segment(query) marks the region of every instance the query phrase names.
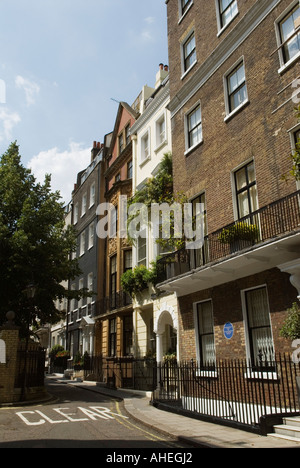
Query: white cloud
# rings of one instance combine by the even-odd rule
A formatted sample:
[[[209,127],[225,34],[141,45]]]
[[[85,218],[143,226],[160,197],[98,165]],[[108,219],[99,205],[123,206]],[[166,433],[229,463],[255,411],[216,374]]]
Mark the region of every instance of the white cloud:
[[[12,131],[15,125],[16,125],[22,120],[17,112],[12,112],[5,108],[2,109],[0,109],[0,141],[13,139],[12,138]]]
[[[15,80],[15,83],[18,89],[23,89],[25,92],[26,102],[27,106],[32,106],[35,102],[36,98],[40,91],[40,87],[34,82],[24,78],[22,76],[18,75]]]
[[[52,174],[52,181],[51,185],[53,191],[59,190],[63,200],[67,204],[71,199],[71,194],[74,188],[74,183],[76,183],[77,173],[83,170],[89,165],[91,156],[91,148],[83,148],[82,144],[72,142],[67,150],[61,152],[57,147],[41,152],[29,161],[27,166],[31,169],[38,182],[43,182],[46,174]]]
[[[146,20],[144,20],[147,24],[151,24],[155,22],[155,18],[150,16],[148,17],[144,19]]]

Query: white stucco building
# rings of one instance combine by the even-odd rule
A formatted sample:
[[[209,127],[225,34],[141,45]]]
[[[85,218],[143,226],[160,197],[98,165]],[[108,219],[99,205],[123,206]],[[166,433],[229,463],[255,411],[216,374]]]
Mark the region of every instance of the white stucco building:
[[[148,180],[157,174],[163,155],[172,151],[170,112],[166,109],[169,102],[169,90],[168,67],[161,64],[156,77],[156,85],[152,90],[148,87],[144,90],[147,94],[148,98],[142,93],[139,110],[141,115],[131,129],[131,136],[133,143],[133,194],[142,189]],[[156,355],[157,362],[161,362],[165,354],[176,354],[178,349],[177,334],[178,323],[176,294],[159,293],[152,286],[149,289],[140,293],[134,302],[135,355],[139,357]],[[153,238],[151,225],[144,227],[147,232],[146,238],[139,238],[133,248],[133,267],[143,265],[149,268],[159,255],[162,255],[161,248]]]

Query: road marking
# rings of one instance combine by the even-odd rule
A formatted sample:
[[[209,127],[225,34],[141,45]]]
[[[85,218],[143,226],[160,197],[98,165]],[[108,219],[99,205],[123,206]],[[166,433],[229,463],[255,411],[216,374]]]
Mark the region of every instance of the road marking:
[[[125,419],[129,419],[127,417],[120,414],[113,413],[109,408],[98,406],[92,406],[87,408],[80,407],[76,408],[83,413],[87,417],[81,418],[76,417],[72,417],[77,415],[71,412],[70,408],[54,408],[51,410],[57,413],[65,419],[61,419],[57,420],[50,417],[41,411],[37,410],[33,411],[23,411],[14,413],[28,426],[37,426],[45,424],[47,422],[51,424],[75,423],[78,422],[88,421],[90,420],[95,421],[98,419],[102,419],[107,421],[116,419],[116,417],[121,417]]]
[[[146,435],[145,437],[153,441],[157,440],[166,442],[164,441],[166,440],[161,437],[157,436],[134,424],[130,421],[126,421],[126,425],[124,422],[118,421],[121,424],[132,430],[134,430],[131,428],[137,429],[140,431],[145,433]],[[124,417],[121,412],[119,405],[119,404],[116,400],[115,402],[116,410],[119,414],[120,417]]]

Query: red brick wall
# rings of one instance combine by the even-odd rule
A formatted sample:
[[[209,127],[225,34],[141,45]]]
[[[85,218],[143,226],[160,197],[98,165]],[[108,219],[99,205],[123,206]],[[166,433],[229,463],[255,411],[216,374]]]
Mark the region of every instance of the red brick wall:
[[[182,361],[196,359],[196,335],[193,308],[193,303],[211,299],[213,305],[214,321],[215,343],[217,359],[242,359],[246,358],[245,338],[245,331],[242,307],[241,292],[246,289],[266,285],[268,294],[272,327],[275,349],[275,353],[291,352],[291,345],[290,341],[282,338],[278,334],[287,315],[287,310],[297,298],[297,294],[296,289],[291,286],[289,279],[289,275],[281,273],[278,269],[271,269],[256,275],[251,276],[210,289],[179,298],[179,330],[180,358]],[[234,334],[232,340],[226,340],[223,333],[223,329],[226,322],[231,322],[234,326]]]
[[[208,229],[210,233],[234,220],[232,185],[232,173],[237,167],[250,159],[255,161],[259,208],[296,190],[295,180],[283,181],[281,176],[291,170],[291,146],[288,131],[297,123],[294,111],[295,103],[289,102],[276,112],[278,107],[290,98],[293,90],[290,85],[285,91],[280,92],[299,75],[299,61],[282,74],[277,74],[280,67],[278,53],[271,55],[277,46],[274,22],[291,2],[283,0],[238,48],[172,119],[174,178],[175,191],[182,191],[192,197],[205,190],[207,203]],[[171,100],[184,87],[210,53],[243,17],[246,8],[250,7],[255,1],[239,1],[239,15],[218,39],[217,34],[215,2],[200,1],[194,3],[187,15],[178,26],[178,0],[170,0],[168,4]],[[249,104],[228,121],[224,123],[225,109],[223,79],[228,71],[240,57],[244,57]],[[185,156],[184,116],[199,99],[201,104],[203,132],[203,144]],[[191,22],[195,23],[198,65],[181,81],[180,38]]]

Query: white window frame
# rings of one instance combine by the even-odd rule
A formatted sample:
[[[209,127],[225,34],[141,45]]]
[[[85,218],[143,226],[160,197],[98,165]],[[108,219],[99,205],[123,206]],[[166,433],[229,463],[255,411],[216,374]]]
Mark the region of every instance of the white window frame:
[[[93,222],[89,225],[88,242],[88,250],[90,250],[94,245],[95,227],[95,223]]]
[[[195,30],[193,29],[188,32],[188,33],[181,42],[181,61],[182,73],[181,80],[186,76],[197,63],[197,50],[196,39]],[[185,61],[186,59],[184,50],[186,45],[191,39],[193,36],[195,39],[195,59],[193,63],[186,69],[185,68]]]
[[[151,145],[150,132],[150,128],[149,128],[141,135],[140,140],[140,165],[142,165],[150,159],[151,159]],[[145,145],[146,139],[148,140],[148,144],[147,146]]]
[[[78,223],[79,215],[79,206],[78,202],[77,202],[74,207],[74,218],[73,223],[74,225]]]
[[[95,203],[96,187],[96,186],[95,182],[93,182],[90,188],[90,203],[89,208],[91,208]]]
[[[243,56],[238,60],[234,63],[234,64],[226,73],[223,77],[224,88],[225,108],[226,115],[224,119],[225,122],[229,120],[230,119],[249,103],[247,80],[246,70],[244,56]],[[245,76],[246,94],[246,99],[238,106],[234,109],[235,110],[230,111],[229,95],[228,83],[228,79],[234,70],[238,68],[242,63],[244,67]]]
[[[79,255],[80,257],[84,255],[85,253],[86,236],[86,234],[85,229],[80,235],[80,242]]]
[[[202,115],[202,111],[201,102],[197,100],[197,103],[185,114],[184,118],[184,122],[185,142],[185,147],[186,149],[184,154],[186,155],[193,151],[194,149],[203,143],[203,136]],[[201,130],[202,136],[201,140],[192,146],[189,146],[189,117],[198,107],[200,108],[201,118]]]
[[[187,14],[190,9],[195,1],[192,0],[191,1],[187,8],[185,12],[183,14],[182,7],[182,0],[178,0],[178,4],[179,18],[178,24],[180,24],[180,23]]]
[[[81,217],[82,217],[86,214],[87,208],[87,193],[86,193],[82,196],[81,213]]]
[[[89,292],[93,292],[94,278],[94,277],[93,273],[89,273],[87,277],[87,287]],[[87,304],[91,304],[93,300],[93,298],[91,297],[87,297]]]
[[[281,39],[280,24],[284,17],[288,15],[290,11],[294,9],[297,4],[299,4],[299,0],[294,0],[275,21],[275,30],[278,48],[279,59],[280,67],[277,74],[281,74],[295,62],[299,60],[300,54],[300,52],[293,57],[287,62],[284,61],[284,58],[282,48],[280,47],[281,43]]]
[[[208,298],[208,299],[200,301],[193,303],[194,325],[195,331],[196,349],[196,353],[197,361],[200,365],[201,361],[200,346],[201,346],[200,341],[199,330],[198,307],[199,304],[203,304],[209,302],[211,303],[212,314],[213,320],[214,318],[214,313],[213,302],[212,298]],[[199,376],[208,377],[217,377],[217,371],[209,370],[201,370],[197,372],[198,377]],[[215,330],[215,326],[214,328],[214,338],[215,356],[216,354]]]
[[[221,15],[220,4],[220,0],[215,0],[217,16],[217,20],[218,30],[217,36],[221,35],[226,28],[232,23],[234,19],[238,16],[239,12],[237,0],[236,0],[237,6],[237,10],[233,17],[224,25],[222,27]]]
[[[270,320],[270,327],[273,344],[274,346],[274,339],[272,323],[270,309],[269,296],[267,284],[262,284],[254,287],[248,288],[241,290],[241,294],[242,310],[244,326],[245,334],[245,341],[247,361],[251,362],[251,348],[249,332],[248,319],[248,314],[246,300],[246,293],[255,290],[264,288],[266,291],[266,295]],[[259,377],[265,379],[270,379],[275,380],[277,376],[277,373],[268,371],[264,372],[252,371],[249,369],[245,375],[246,378],[257,378],[257,374],[259,374]],[[274,348],[275,351],[275,345]]]
[[[158,118],[155,122],[155,138],[156,146],[155,150],[156,152],[160,150],[163,146],[167,144],[167,124],[166,111],[164,111]],[[164,121],[164,135],[162,139],[162,133],[160,130],[161,125]]]

